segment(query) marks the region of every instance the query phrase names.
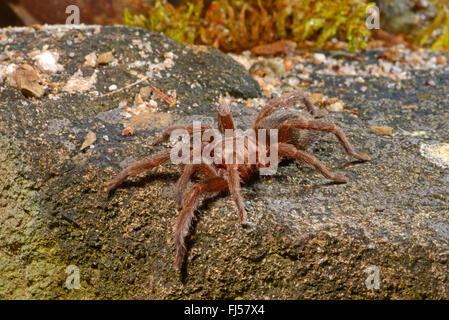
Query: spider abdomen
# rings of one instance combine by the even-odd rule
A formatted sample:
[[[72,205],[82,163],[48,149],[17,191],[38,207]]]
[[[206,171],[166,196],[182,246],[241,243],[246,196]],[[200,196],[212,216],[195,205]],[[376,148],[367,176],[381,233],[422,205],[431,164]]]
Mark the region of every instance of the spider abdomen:
[[[301,109],[300,110],[283,108],[279,108],[273,113],[265,118],[261,121],[256,129],[264,129],[268,130],[273,129],[280,129],[281,125],[286,121],[292,119],[300,117],[304,119],[315,119],[310,113],[305,110]],[[305,150],[309,148],[316,142],[317,142],[321,135],[321,132],[312,130],[306,130],[295,128],[291,128],[288,141],[284,141],[293,145],[298,149]]]

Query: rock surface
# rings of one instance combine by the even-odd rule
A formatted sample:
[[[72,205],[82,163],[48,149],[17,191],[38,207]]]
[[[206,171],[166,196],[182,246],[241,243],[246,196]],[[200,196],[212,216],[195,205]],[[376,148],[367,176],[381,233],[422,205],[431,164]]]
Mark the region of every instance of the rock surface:
[[[46,94],[40,98],[26,98],[19,89],[5,82],[0,90],[0,298],[175,299],[200,298],[258,299],[349,298],[399,299],[410,298],[449,298],[449,171],[420,154],[421,145],[445,144],[449,143],[449,74],[437,70],[416,72],[411,80],[396,81],[402,86],[386,89],[391,79],[365,77],[369,90],[355,95],[352,87],[342,85],[348,77],[317,74],[312,76],[325,85],[312,89],[345,101],[345,107],[358,113],[342,112],[332,114],[358,150],[368,153],[373,160],[366,163],[352,162],[332,136],[326,135],[310,150],[333,170],[345,173],[352,180],[346,184],[331,184],[312,168],[293,162],[284,162],[275,175],[258,177],[241,188],[249,218],[255,227],[246,231],[240,227],[235,206],[228,196],[219,196],[202,202],[197,212],[198,219],[188,240],[188,259],[186,268],[180,276],[172,268],[174,249],[172,236],[177,214],[174,208],[174,185],[179,174],[179,166],[168,164],[128,180],[112,194],[103,193],[103,184],[129,163],[167,147],[149,144],[166,125],[215,118],[215,102],[221,94],[246,98],[260,96],[260,88],[243,68],[228,56],[212,49],[185,47],[159,34],[125,27],[92,27],[73,29],[60,26],[30,32],[26,29],[5,29],[0,32],[8,37],[0,45],[1,52],[7,47],[13,60],[34,63],[28,54],[37,49],[58,50],[64,70],[49,76]],[[160,98],[150,112],[127,112],[122,99],[132,100],[149,83],[166,93],[176,89],[176,104],[171,107]],[[259,108],[247,108],[241,98],[232,109],[238,128],[248,128]],[[94,79],[89,90],[69,93],[60,90],[79,69],[85,79]],[[112,50],[117,62],[93,68],[84,66],[85,56],[95,51],[99,54]],[[80,274],[80,289],[67,289],[68,266],[77,266]],[[114,84],[120,89],[147,74],[149,81],[103,97]],[[174,64],[159,72],[148,73],[149,69],[171,57]],[[393,135],[381,135],[369,130],[370,126],[393,127]],[[379,270],[379,289],[370,289],[370,270]],[[89,147],[79,150],[90,131],[96,134]],[[125,126],[134,126],[134,135],[121,135]],[[426,85],[431,78],[436,85]],[[145,45],[149,40],[152,52]]]

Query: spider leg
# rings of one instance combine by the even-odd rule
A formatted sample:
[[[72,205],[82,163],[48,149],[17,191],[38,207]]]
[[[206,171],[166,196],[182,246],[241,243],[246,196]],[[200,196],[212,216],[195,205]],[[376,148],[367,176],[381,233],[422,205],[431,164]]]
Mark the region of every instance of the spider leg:
[[[110,191],[114,189],[120,185],[126,178],[136,175],[142,172],[150,169],[160,165],[166,161],[170,159],[170,150],[164,150],[152,156],[145,158],[133,163],[126,168],[122,171],[113,179],[107,183],[104,189],[106,191]]]
[[[161,137],[156,140],[153,144],[154,145],[155,145],[168,141],[172,132],[176,130],[186,130],[189,134],[193,134],[194,133],[194,129],[193,124],[188,124],[190,125],[177,125],[170,127],[164,131]],[[211,129],[211,125],[201,123],[201,127],[200,129],[202,134],[205,130],[210,129]]]
[[[255,130],[258,126],[261,120],[270,115],[276,110],[277,106],[269,103],[265,106],[264,106],[258,114],[252,126],[252,129]]]
[[[220,177],[212,177],[214,178],[209,178],[193,186],[191,190],[185,196],[182,203],[182,209],[179,215],[176,223],[174,236],[175,240],[175,248],[176,252],[174,264],[174,268],[179,271],[186,251],[185,244],[185,240],[194,217],[194,212],[198,198],[201,194],[209,192],[218,192],[227,188],[227,184],[224,178]]]
[[[288,120],[284,122],[281,126],[279,130],[279,140],[283,142],[282,137],[286,135],[290,128],[295,128],[307,130],[312,130],[328,132],[333,133],[338,139],[341,144],[349,155],[357,159],[365,161],[369,161],[371,159],[368,155],[361,153],[357,153],[351,144],[348,140],[343,130],[333,123],[315,119],[308,119],[300,117]]]
[[[299,92],[295,92],[285,97],[285,101],[284,104],[291,105],[296,105],[297,103],[301,103],[305,105],[309,113],[315,118],[320,118],[324,117],[327,113],[328,112],[323,109],[321,109],[313,104],[308,97],[307,97],[303,94]]]
[[[296,147],[290,144],[284,143],[278,143],[278,151],[281,156],[285,156],[296,159],[296,160],[300,160],[306,163],[315,167],[319,171],[327,178],[334,181],[344,183],[349,182],[348,178],[342,175],[332,173],[330,170],[325,167],[323,163],[322,163],[315,157],[302,150],[297,149]]]
[[[208,177],[216,177],[217,173],[215,169],[211,166],[207,164],[186,164],[184,168],[183,172],[176,184],[176,204],[177,210],[181,210],[182,208],[183,191],[184,191],[193,174],[194,174],[197,169],[199,169]]]
[[[240,222],[242,226],[247,226],[247,216],[242,197],[240,193],[241,181],[238,170],[236,165],[230,165],[224,173],[224,177],[226,181],[232,197],[238,209],[239,213]]]
[[[190,164],[186,164],[183,171],[176,184],[175,191],[176,189],[176,196],[175,201],[177,210],[180,210],[182,207],[182,203],[183,191],[187,185],[190,180],[196,169],[196,165]]]
[[[224,105],[220,105],[217,109],[218,113],[218,127],[220,131],[220,132],[224,134],[226,129],[236,130],[235,129],[235,127],[232,115],[230,110],[230,106],[226,104],[222,104]]]

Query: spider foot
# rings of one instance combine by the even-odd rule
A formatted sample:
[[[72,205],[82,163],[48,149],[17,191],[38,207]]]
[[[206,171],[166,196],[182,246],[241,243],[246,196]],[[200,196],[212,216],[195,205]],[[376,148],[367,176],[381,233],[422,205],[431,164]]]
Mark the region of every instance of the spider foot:
[[[107,182],[104,187],[104,192],[109,192],[113,190],[117,187],[117,183],[113,180],[108,182]]]
[[[183,262],[183,261],[182,257],[178,256],[177,255],[173,264],[173,267],[175,271],[179,272],[181,269]]]
[[[371,159],[368,155],[361,153],[357,153],[359,154],[353,154],[352,156],[357,159],[364,161],[370,161]]]
[[[186,252],[186,248],[184,243],[180,244],[179,241],[176,243],[175,258],[173,263],[173,267],[175,271],[180,271],[182,268],[184,261]]]
[[[241,224],[243,230],[247,233],[251,233],[255,231],[257,227],[255,223],[246,221],[246,223],[245,224]]]
[[[332,180],[334,180],[336,182],[341,183],[345,183],[349,182],[349,178],[345,177],[347,176],[337,174],[337,175],[334,176]]]

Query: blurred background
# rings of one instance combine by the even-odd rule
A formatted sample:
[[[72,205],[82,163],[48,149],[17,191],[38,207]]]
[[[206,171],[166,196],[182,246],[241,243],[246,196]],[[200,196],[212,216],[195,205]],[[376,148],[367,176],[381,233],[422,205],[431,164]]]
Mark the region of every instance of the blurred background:
[[[380,29],[388,35],[374,31],[374,37],[384,37],[390,35],[399,36],[415,44],[432,46],[437,40],[437,49],[446,49],[449,44],[449,0],[379,0],[375,1],[355,0],[330,1],[326,0],[280,0],[276,1],[260,0],[247,1],[229,0],[210,1],[206,0],[191,0],[192,5],[182,0],[50,0],[43,1],[26,0],[0,0],[0,26],[29,26],[37,24],[60,24],[65,22],[68,15],[65,11],[70,4],[80,7],[80,23],[105,25],[124,24],[141,26],[163,32],[182,42],[212,45],[225,51],[239,51],[269,42],[285,39],[290,39],[296,42],[307,40],[318,42],[319,46],[331,38],[350,39],[353,31],[356,39],[369,33],[356,34],[357,28],[362,29],[366,13],[362,12],[355,17],[355,8],[365,6],[372,2],[380,9]],[[251,37],[228,40],[223,39],[236,32],[251,34]],[[289,27],[295,20],[303,18],[304,28]],[[336,14],[331,10],[333,5],[341,6],[341,17],[335,18]],[[254,21],[266,21],[262,28],[254,28]],[[129,13],[128,21],[124,21],[125,8]],[[300,37],[294,34],[299,31],[308,35]],[[270,37],[262,37],[255,34],[268,33]],[[235,41],[246,41],[247,45],[236,44]],[[185,30],[186,34],[180,34],[177,30]],[[295,17],[294,11],[303,12]],[[352,31],[348,31],[348,25],[352,25]],[[249,24],[245,28],[243,20]],[[359,48],[359,42],[353,45]],[[250,17],[256,17],[253,22]],[[155,21],[152,16],[160,20]]]
[[[64,12],[69,5],[77,5],[80,9],[80,17],[81,23],[90,24],[99,24],[104,25],[119,24],[123,22],[123,13],[125,8],[129,8],[130,11],[137,13],[144,13],[143,5],[153,3],[153,0],[142,0],[138,1],[126,0],[45,0],[41,1],[29,0],[0,0],[1,11],[0,24],[2,27],[12,25],[19,26],[17,25],[50,24],[60,24],[64,23],[68,15]]]

